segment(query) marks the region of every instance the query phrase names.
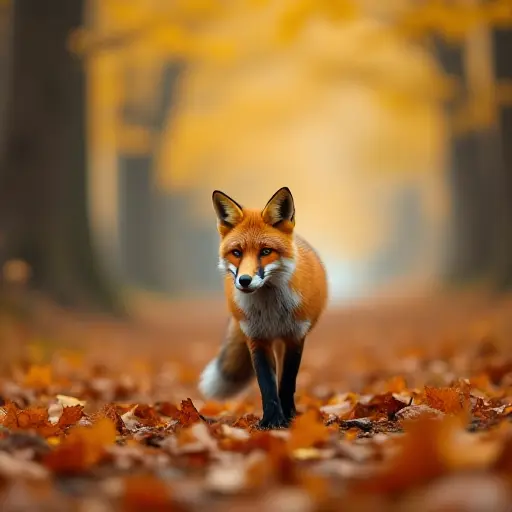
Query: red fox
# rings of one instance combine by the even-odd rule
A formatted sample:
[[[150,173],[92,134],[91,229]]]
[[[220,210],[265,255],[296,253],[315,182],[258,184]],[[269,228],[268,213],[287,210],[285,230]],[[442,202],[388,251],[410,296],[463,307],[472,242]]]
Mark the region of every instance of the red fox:
[[[326,304],[328,294],[326,272],[318,255],[306,241],[294,233],[295,219],[294,201],[289,188],[283,187],[274,194],[262,211],[245,208],[222,192],[214,190],[212,198],[218,221],[217,226],[220,236],[219,267],[224,274],[225,294],[231,315],[224,342],[217,357],[210,361],[201,374],[199,389],[206,398],[225,399],[238,393],[248,386],[255,373],[261,395],[263,415],[258,425],[260,429],[283,428],[289,426],[296,414],[294,398],[298,371],[300,366],[305,338],[317,322]]]

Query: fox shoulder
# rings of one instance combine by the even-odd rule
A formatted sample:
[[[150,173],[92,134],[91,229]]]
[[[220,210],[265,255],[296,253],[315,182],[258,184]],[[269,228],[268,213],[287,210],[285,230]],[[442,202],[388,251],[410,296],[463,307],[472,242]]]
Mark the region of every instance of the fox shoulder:
[[[326,306],[328,297],[328,285],[326,269],[323,262],[318,253],[309,242],[296,234],[297,255],[296,253],[296,267],[291,279],[291,286],[301,298],[299,309],[299,317],[303,317],[311,319],[314,324]]]

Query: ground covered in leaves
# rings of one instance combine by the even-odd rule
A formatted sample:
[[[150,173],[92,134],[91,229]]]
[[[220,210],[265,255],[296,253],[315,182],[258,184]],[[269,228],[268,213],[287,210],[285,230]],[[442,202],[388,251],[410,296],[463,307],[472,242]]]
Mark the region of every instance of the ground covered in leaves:
[[[0,382],[0,498],[3,510],[73,510],[94,511],[211,510],[358,511],[362,510],[425,511],[511,511],[512,497],[512,300],[508,298],[445,297],[400,304],[382,304],[330,312],[308,342],[298,383],[297,402],[299,416],[289,430],[260,432],[254,428],[262,411],[254,385],[245,396],[225,403],[203,402],[196,389],[198,373],[218,347],[226,317],[212,324],[179,314],[181,322],[170,320],[158,335],[126,326],[81,328],[83,346],[62,340],[57,347],[17,322],[0,319],[0,338],[3,344],[24,344],[23,360],[9,366]]]

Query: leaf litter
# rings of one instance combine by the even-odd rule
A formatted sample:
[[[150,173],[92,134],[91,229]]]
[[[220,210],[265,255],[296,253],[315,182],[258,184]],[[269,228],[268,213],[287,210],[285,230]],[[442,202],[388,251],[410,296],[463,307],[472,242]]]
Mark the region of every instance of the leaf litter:
[[[14,367],[0,382],[0,492],[4,510],[172,510],[251,510],[272,508],[309,511],[340,510],[449,510],[466,511],[509,510],[512,494],[512,303],[472,306],[474,322],[468,323],[467,308],[435,303],[412,312],[340,314],[339,326],[330,326],[308,346],[298,383],[297,402],[298,415],[289,429],[262,432],[255,428],[261,414],[258,391],[255,386],[244,396],[226,402],[204,401],[198,394],[191,373],[197,377],[207,358],[215,352],[217,340],[208,340],[208,350],[159,354],[160,364],[142,362],[141,351],[135,347],[122,358],[111,357],[103,350],[101,366],[95,362],[90,348],[73,353],[57,350],[47,362],[25,362]],[[426,319],[439,317],[435,329]],[[381,344],[382,332],[387,332],[386,345]]]

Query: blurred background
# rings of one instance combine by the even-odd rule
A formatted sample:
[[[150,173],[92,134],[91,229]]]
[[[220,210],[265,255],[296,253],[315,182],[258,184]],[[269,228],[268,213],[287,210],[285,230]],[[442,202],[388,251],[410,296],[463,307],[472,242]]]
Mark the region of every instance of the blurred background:
[[[63,306],[101,312],[118,312],[169,301],[222,300],[221,280],[217,268],[218,241],[210,192],[219,188],[246,206],[262,206],[281,185],[290,187],[296,200],[297,230],[317,248],[327,265],[333,305],[374,297],[410,296],[444,287],[479,285],[505,291],[512,281],[512,5],[510,0],[390,0],[48,0],[1,0],[0,5],[0,261],[2,290],[33,290]]]

